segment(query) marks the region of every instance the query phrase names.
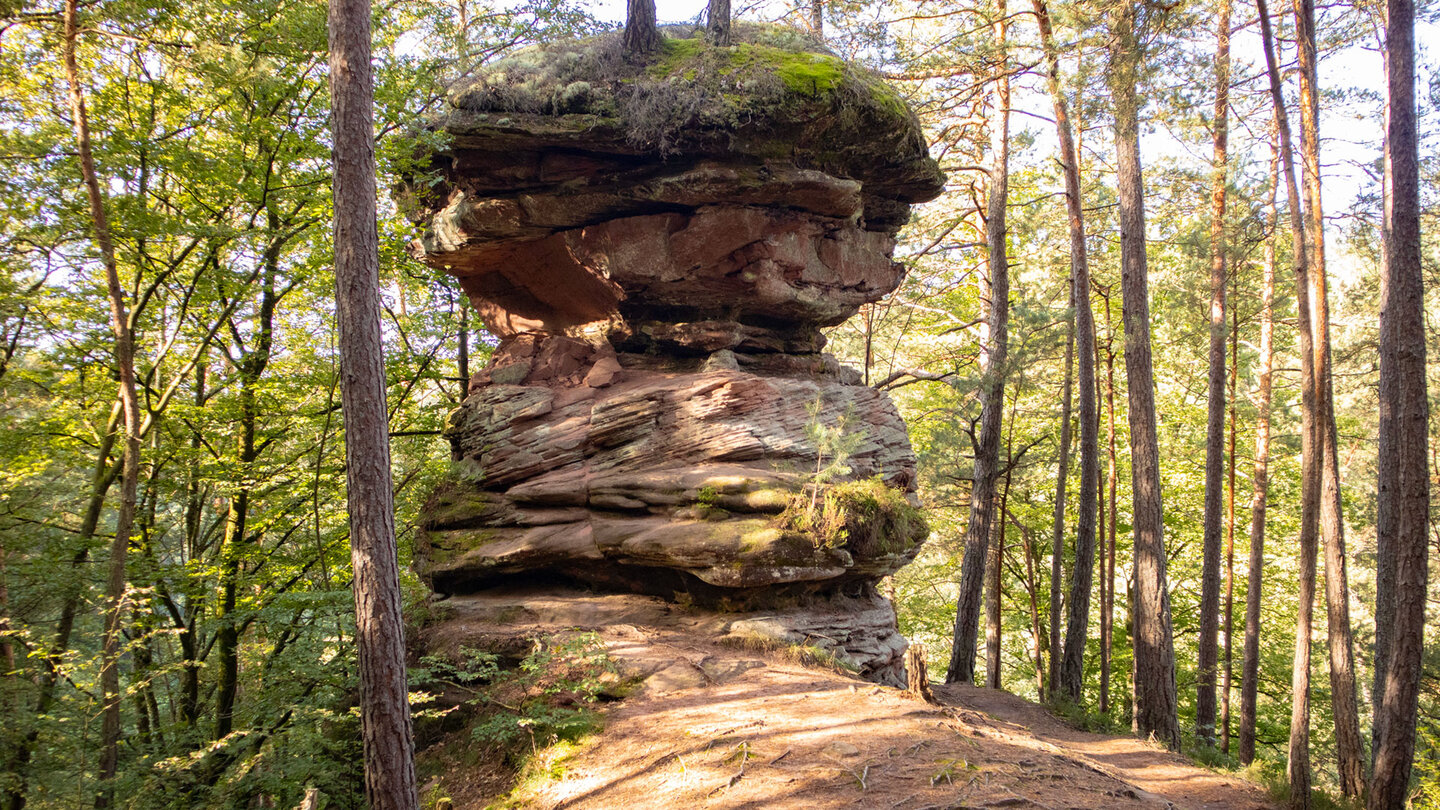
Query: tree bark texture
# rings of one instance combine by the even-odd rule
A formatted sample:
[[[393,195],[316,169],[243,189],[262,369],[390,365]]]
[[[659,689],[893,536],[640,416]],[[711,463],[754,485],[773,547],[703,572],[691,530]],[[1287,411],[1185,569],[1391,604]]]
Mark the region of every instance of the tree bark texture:
[[[643,60],[657,51],[660,43],[655,0],[627,0],[626,22],[623,34],[622,49],[627,58]]]
[[[987,300],[988,328],[982,362],[981,414],[975,446],[970,512],[962,562],[951,658],[946,675],[946,683],[974,682],[975,655],[986,565],[986,554],[995,517],[996,492],[1008,346],[1008,297],[1009,293],[1007,235],[1005,210],[1008,193],[1008,142],[1009,84],[1002,60],[993,93],[996,116],[991,129],[991,160],[986,218],[986,236],[988,247],[989,282],[981,295]],[[1003,44],[1004,27],[998,29]]]
[[[1378,553],[1376,623],[1386,628],[1383,647],[1377,633],[1373,775],[1367,802],[1368,810],[1398,810],[1406,806],[1414,750],[1427,599],[1429,488],[1425,326],[1419,217],[1418,162],[1415,105],[1414,8],[1412,0],[1387,0],[1387,100],[1385,180],[1385,253],[1381,290]]]
[[[1138,69],[1142,51],[1134,30],[1136,6],[1126,3],[1115,14],[1109,60],[1109,79],[1114,97],[1124,325],[1126,335],[1125,356],[1129,389],[1131,440],[1135,583],[1134,646],[1135,672],[1133,725],[1138,733],[1150,734],[1172,750],[1180,747],[1174,652],[1167,576],[1151,351],[1144,213],[1144,195],[1139,146]]]
[[[1226,262],[1225,223],[1228,170],[1228,113],[1230,25],[1230,2],[1221,0],[1218,21],[1215,78],[1216,96],[1212,126],[1213,142],[1210,238],[1210,310],[1207,430],[1203,519],[1203,551],[1197,672],[1196,736],[1213,745],[1216,734],[1216,676],[1221,568],[1225,408],[1226,352]]]
[[[418,810],[406,673],[388,438],[383,351],[378,293],[378,247],[369,0],[331,0],[329,11],[330,70],[334,180],[334,244],[342,403],[346,445],[347,501],[350,523],[366,794],[372,810]]]
[[[732,44],[731,29],[731,0],[708,0],[707,11],[707,37],[712,44],[722,47],[728,47]]]

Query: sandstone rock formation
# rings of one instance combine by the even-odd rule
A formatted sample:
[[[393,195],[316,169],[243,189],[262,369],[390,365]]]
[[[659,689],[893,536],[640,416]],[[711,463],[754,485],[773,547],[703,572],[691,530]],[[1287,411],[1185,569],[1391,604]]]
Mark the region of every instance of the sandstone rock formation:
[[[740,26],[735,47],[715,48],[671,31],[656,62],[627,66],[614,36],[545,46],[496,64],[451,93],[451,112],[435,126],[448,140],[398,194],[424,231],[416,250],[423,260],[456,276],[499,346],[447,426],[456,466],[427,509],[416,567],[439,594],[461,594],[508,583],[563,580],[603,589],[631,590],[736,612],[729,632],[824,645],[871,678],[903,685],[903,640],[874,584],[912,559],[927,530],[914,507],[914,458],[895,406],[823,351],[822,331],[896,289],[905,270],[891,255],[910,205],[936,196],[943,182],[913,115],[890,87],[786,28]]]

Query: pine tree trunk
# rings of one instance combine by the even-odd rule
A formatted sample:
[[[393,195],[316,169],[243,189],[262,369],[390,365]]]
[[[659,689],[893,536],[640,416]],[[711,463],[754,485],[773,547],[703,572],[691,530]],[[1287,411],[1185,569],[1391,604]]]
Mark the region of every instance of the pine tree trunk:
[[[987,583],[988,598],[987,607],[987,688],[1001,689],[1002,623],[1003,572],[1005,553],[1005,520],[1008,513],[1008,499],[1014,471],[1013,442],[1013,408],[1010,428],[1007,432],[1006,447],[1007,466],[1004,484],[999,493],[995,516],[992,525],[991,557]]]
[[[342,403],[346,448],[347,502],[350,526],[360,689],[360,708],[367,799],[372,810],[418,810],[418,799],[408,698],[391,480],[383,352],[378,295],[378,242],[369,0],[332,0],[329,9],[330,73],[334,178],[334,244]]]
[[[1059,691],[1073,701],[1080,701],[1083,682],[1083,655],[1088,634],[1089,610],[1093,577],[1099,478],[1098,435],[1095,371],[1096,356],[1094,319],[1090,299],[1090,283],[1079,172],[1079,161],[1067,104],[1059,79],[1059,61],[1045,0],[1032,0],[1039,25],[1047,70],[1047,83],[1055,114],[1065,180],[1074,324],[1079,362],[1080,442],[1079,448],[1081,472],[1075,544],[1075,559],[1067,613],[1066,636],[1059,672]]]
[[[1278,230],[1278,215],[1276,200],[1279,182],[1279,149],[1273,142],[1270,169],[1270,195],[1267,218],[1272,230],[1264,248],[1258,378],[1256,440],[1252,500],[1244,646],[1242,666],[1241,707],[1238,754],[1242,764],[1249,765],[1255,758],[1256,713],[1264,569],[1264,547],[1268,493],[1268,469],[1274,333],[1273,308]]]
[[[1224,449],[1226,356],[1226,247],[1224,231],[1228,174],[1228,119],[1230,2],[1221,0],[1218,23],[1215,82],[1216,98],[1214,111],[1210,238],[1210,328],[1205,490],[1203,513],[1203,552],[1200,611],[1200,630],[1197,669],[1196,734],[1203,741],[1214,744],[1216,715],[1216,674],[1221,566]]]
[[[1001,615],[1003,591],[1003,567],[1005,544],[1004,515],[1006,511],[1010,478],[1007,473],[1005,484],[999,495],[994,519],[992,523],[989,570],[987,575],[986,636],[986,688],[1001,689],[1002,629]]]
[[[1069,462],[1072,432],[1071,425],[1074,354],[1074,322],[1071,318],[1067,323],[1066,348],[1064,358],[1065,368],[1061,402],[1060,436],[1052,530],[1049,632],[1049,673],[1047,699],[1053,699],[1060,691],[1059,681],[1062,650],[1061,627],[1065,523]],[[1072,282],[1069,287],[1072,297],[1074,286]]]
[[[1112,30],[1109,75],[1115,111],[1123,312],[1126,341],[1125,356],[1129,389],[1135,570],[1135,613],[1134,618],[1135,696],[1134,727],[1139,733],[1150,734],[1172,750],[1180,747],[1173,640],[1168,589],[1150,339],[1143,185],[1140,157],[1137,83],[1141,49],[1134,30],[1136,7],[1127,3],[1117,9]]]
[[[1239,320],[1238,305],[1230,307],[1232,324],[1230,335],[1230,363],[1227,399],[1228,403],[1227,472],[1225,577],[1223,606],[1224,616],[1222,663],[1221,717],[1220,729],[1222,752],[1229,754],[1231,746],[1231,705],[1233,675],[1234,573],[1236,510],[1236,451],[1237,433],[1238,343]],[[1238,299],[1238,273],[1231,273],[1232,297]]]
[[[1016,524],[1025,544],[1026,583],[1029,599],[1030,617],[1032,638],[1031,651],[1034,666],[1037,692],[1043,694],[1047,685],[1046,674],[1045,641],[1046,637],[1042,628],[1039,595],[1038,571],[1040,566],[1040,550],[1033,535],[1021,524]],[[1011,516],[1007,513],[1002,515],[1002,519],[1011,520]]]
[[[1311,319],[1311,350],[1314,355],[1311,371],[1315,378],[1319,478],[1319,518],[1325,556],[1325,580],[1332,708],[1335,721],[1337,767],[1342,794],[1352,798],[1360,796],[1364,788],[1363,748],[1360,736],[1354,660],[1349,616],[1343,510],[1339,480],[1338,439],[1334,416],[1323,212],[1320,185],[1318,62],[1313,0],[1294,0],[1299,58],[1301,140],[1308,253],[1307,261]]]
[[[1007,299],[1003,307],[1005,322],[998,319],[992,329],[997,345],[1003,340],[1008,348],[1008,251],[1006,245],[1005,208],[1008,202],[1008,157],[1010,86],[1005,57],[1007,31],[1005,18],[1006,1],[999,0],[997,10],[1001,20],[992,27],[1000,50],[1000,75],[996,83],[996,105],[1001,124],[992,128],[992,191],[987,203],[987,238],[989,242],[992,262],[997,259],[1005,266],[1003,294]],[[991,561],[988,579],[987,626],[987,653],[986,686],[993,689],[1001,689],[1001,617],[1003,566],[1005,539],[1004,517],[1008,496],[1010,476],[1007,472],[1005,485],[990,515]],[[1003,363],[1008,359],[1003,352],[997,370],[1000,377],[995,393],[998,403],[996,410],[1003,413],[1005,392]],[[992,463],[997,475],[999,463],[998,433],[1001,425],[996,419],[996,456]],[[997,215],[1000,219],[998,227],[991,229],[989,224]],[[991,297],[998,294],[992,282]],[[1009,438],[1013,441],[1013,427]]]
[[[1415,112],[1414,7],[1411,0],[1387,0],[1387,98],[1385,182],[1385,254],[1381,286],[1379,474],[1376,620],[1387,632],[1377,635],[1376,651],[1373,779],[1367,801],[1368,810],[1398,810],[1406,806],[1414,751],[1427,600],[1429,490],[1426,340],[1419,212],[1417,135]]]
[[[1299,589],[1294,662],[1292,672],[1292,711],[1287,770],[1292,808],[1310,807],[1311,771],[1309,752],[1310,668],[1317,547],[1320,477],[1318,460],[1317,401],[1314,372],[1308,277],[1308,246],[1305,238],[1304,215],[1295,174],[1289,121],[1286,113],[1266,0],[1257,0],[1272,99],[1276,113],[1278,139],[1281,147],[1281,166],[1286,185],[1294,258],[1297,305],[1297,329],[1301,359],[1302,417],[1301,421],[1302,491],[1298,547]]]
[[[467,398],[470,381],[469,360],[469,345],[468,300],[462,299],[459,319],[458,338],[457,371],[460,382],[459,402],[463,402]]]
[[[1107,485],[1109,513],[1106,561],[1102,583],[1101,652],[1101,678],[1099,707],[1102,712],[1110,711],[1110,686],[1113,657],[1113,637],[1117,530],[1118,516],[1118,464],[1115,415],[1115,352],[1113,346],[1113,330],[1110,318],[1109,293],[1105,294],[1107,335],[1106,358],[1107,382],[1106,393],[1108,459]]]
[[[627,0],[627,11],[622,43],[622,49],[627,59],[643,60],[657,51],[660,43],[655,0]]]
[[[1100,632],[1100,645],[1101,693],[1097,708],[1103,713],[1108,711],[1108,670],[1109,666],[1108,653],[1104,648],[1104,607],[1106,595],[1105,575],[1108,557],[1106,547],[1107,518],[1104,506],[1107,494],[1106,483],[1102,477],[1097,479],[1096,539],[1096,568],[1099,584],[1100,622],[1102,626]],[[1097,379],[1096,413],[1097,421],[1097,437],[1099,427],[1098,422],[1103,410],[1103,394],[1100,392]],[[1101,362],[1097,338],[1096,364],[1097,374]]]
[[[988,289],[982,290],[982,297],[987,298],[988,334],[984,340],[982,366],[981,416],[976,437],[970,511],[961,570],[951,657],[946,676],[946,683],[974,682],[975,656],[987,551],[995,515],[995,496],[998,467],[1008,345],[1008,297],[1009,293],[1007,235],[1005,211],[1008,192],[1009,81],[1002,61],[994,91],[996,120],[991,123],[991,160],[986,223],[989,275]],[[1003,54],[1004,26],[997,31]]]

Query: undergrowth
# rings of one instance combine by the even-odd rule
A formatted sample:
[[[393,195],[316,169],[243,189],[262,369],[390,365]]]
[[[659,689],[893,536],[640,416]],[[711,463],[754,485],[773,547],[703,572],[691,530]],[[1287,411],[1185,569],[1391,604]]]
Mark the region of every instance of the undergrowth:
[[[603,700],[620,698],[629,687],[594,632],[537,638],[527,656],[511,667],[496,653],[464,647],[452,655],[422,656],[420,667],[410,670],[411,682],[418,688],[470,695],[458,704],[445,709],[422,705],[416,717],[439,717],[458,710],[470,716],[468,735],[487,755],[502,760],[517,776],[511,795],[494,806],[507,807],[540,784],[563,775],[564,764],[603,724],[597,705]],[[433,704],[435,694],[422,691],[421,698]]]
[[[1288,782],[1284,763],[1280,761],[1265,761],[1257,760],[1238,773],[1243,776],[1264,786],[1269,796],[1278,806],[1290,807],[1292,792]],[[1322,786],[1311,786],[1311,810],[1362,810],[1364,802],[1350,799],[1329,791]]]
[[[1054,696],[1045,702],[1046,707],[1063,722],[1073,728],[1088,732],[1106,734],[1127,734],[1131,731],[1121,718],[1115,715],[1100,712],[1082,704],[1076,703],[1063,696]]]

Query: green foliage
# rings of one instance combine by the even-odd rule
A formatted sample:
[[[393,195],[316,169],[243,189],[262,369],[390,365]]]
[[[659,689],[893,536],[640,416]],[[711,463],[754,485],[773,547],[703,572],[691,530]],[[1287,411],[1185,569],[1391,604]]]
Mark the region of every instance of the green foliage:
[[[618,669],[594,632],[537,639],[530,653],[513,667],[505,667],[497,654],[463,647],[452,656],[429,655],[421,659],[422,667],[411,671],[411,682],[417,686],[444,685],[459,687],[474,695],[465,704],[479,712],[470,727],[473,740],[500,750],[519,764],[542,747],[561,742],[573,743],[599,730],[600,718],[594,707],[603,695],[613,695],[619,687]]]
[[[1244,776],[1264,786],[1271,799],[1279,806],[1285,807],[1290,805],[1293,794],[1288,781],[1283,761],[1258,761],[1242,772]],[[1361,810],[1364,806],[1363,801],[1348,799],[1321,786],[1316,786],[1311,789],[1310,806],[1315,810]]]
[[[862,557],[905,553],[927,535],[928,528],[922,512],[908,502],[905,494],[877,477],[842,482],[821,488],[819,495],[797,494],[779,518],[782,526],[788,530],[806,534],[819,547],[848,549]]]

